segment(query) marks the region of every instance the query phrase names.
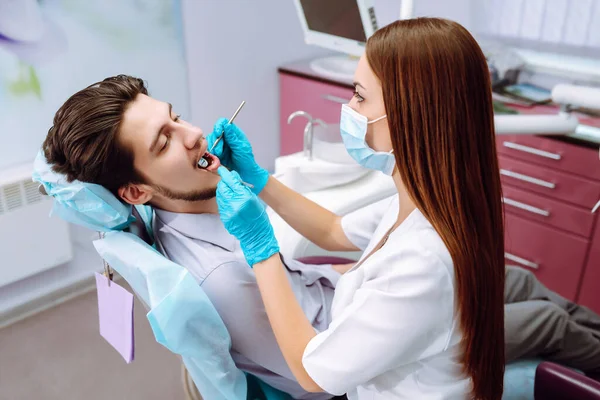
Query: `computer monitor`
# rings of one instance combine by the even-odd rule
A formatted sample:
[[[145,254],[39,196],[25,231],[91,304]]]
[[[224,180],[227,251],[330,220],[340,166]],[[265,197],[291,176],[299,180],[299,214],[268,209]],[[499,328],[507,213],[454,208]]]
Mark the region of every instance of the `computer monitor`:
[[[364,52],[366,40],[378,29],[372,0],[294,0],[306,43],[345,53],[348,56],[337,56],[318,59],[311,63],[311,67],[316,71],[342,79],[347,79],[351,80],[356,68],[357,60]]]

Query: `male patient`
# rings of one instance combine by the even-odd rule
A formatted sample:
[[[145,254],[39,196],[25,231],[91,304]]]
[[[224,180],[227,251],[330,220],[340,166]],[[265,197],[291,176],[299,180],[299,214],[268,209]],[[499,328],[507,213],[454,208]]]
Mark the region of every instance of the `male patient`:
[[[68,178],[103,185],[122,200],[131,204],[151,204],[156,211],[155,230],[159,248],[170,259],[188,269],[205,291],[222,318],[232,338],[232,356],[237,366],[297,399],[324,399],[332,396],[322,393],[307,393],[297,383],[283,358],[269,324],[252,269],[247,265],[238,241],[226,231],[219,217],[215,196],[220,177],[216,173],[217,159],[206,171],[197,167],[197,163],[207,150],[207,143],[202,130],[181,119],[168,104],[149,97],[142,80],[122,75],[106,79],[75,94],[58,110],[43,146],[45,155],[55,172],[65,174]],[[506,321],[505,330],[508,359],[539,356],[591,372],[600,372],[600,318],[588,310],[568,302],[545,288],[528,272],[518,268],[507,268],[506,291]],[[295,294],[314,328],[323,331],[332,320],[329,312],[337,280],[350,265],[324,266],[308,265],[286,259],[284,263]],[[376,212],[377,206],[356,212]],[[354,233],[357,248],[363,247]]]

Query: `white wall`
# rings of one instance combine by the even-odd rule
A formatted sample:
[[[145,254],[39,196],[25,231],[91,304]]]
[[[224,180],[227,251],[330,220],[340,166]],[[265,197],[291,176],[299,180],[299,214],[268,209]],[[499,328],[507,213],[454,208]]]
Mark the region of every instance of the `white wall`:
[[[102,272],[103,266],[102,261],[93,247],[92,241],[97,238],[97,233],[82,227],[70,225],[70,234],[73,245],[73,260],[70,262],[5,286],[0,287],[0,315],[38,298],[51,294],[62,289],[86,280],[92,276],[94,271]],[[10,266],[10,260],[2,260],[5,265]]]
[[[420,0],[414,0],[414,16],[440,17],[456,21],[470,30],[472,29],[471,7],[472,1],[479,1],[477,0]]]
[[[170,13],[163,7],[169,7],[169,1],[147,2],[104,0],[92,2],[75,2],[47,1],[39,3],[48,32],[42,33],[46,40],[29,45],[15,45],[8,48],[5,43],[0,49],[0,170],[23,163],[32,162],[51,124],[55,112],[64,101],[77,90],[106,77],[122,73],[139,76],[149,81],[152,92],[158,97],[167,98],[179,109],[184,109],[188,95],[185,77],[186,69],[177,21],[170,19],[173,15],[179,20],[179,13]],[[0,288],[0,315],[33,299],[70,286],[92,276],[93,271],[102,269],[101,261],[92,247],[93,232],[72,225],[71,229],[74,254],[74,261]],[[36,84],[28,84],[30,71],[20,69],[21,62],[31,62],[35,67]],[[14,268],[15,262],[5,255],[0,254],[0,268]],[[24,18],[19,26],[25,31],[31,18]],[[9,13],[16,10],[18,15],[19,7],[9,7]],[[118,15],[115,15],[115,6],[120,6]],[[21,224],[32,224],[28,219]],[[31,6],[23,9],[31,11]],[[5,34],[7,26],[2,27]]]
[[[284,63],[313,57],[326,53],[319,48],[304,44],[302,32],[293,2],[289,0],[264,0],[256,1],[234,0],[183,0],[186,48],[189,70],[191,120],[208,134],[217,118],[231,116],[241,101],[245,100],[246,104],[236,119],[236,123],[244,130],[251,140],[257,161],[265,168],[272,170],[275,158],[279,155],[279,101],[277,67]]]
[[[413,0],[413,17],[438,17],[445,18],[456,21],[470,30],[472,28],[471,7],[471,2],[476,0]],[[379,27],[385,26],[399,18],[400,12],[401,0],[372,0],[374,4]]]

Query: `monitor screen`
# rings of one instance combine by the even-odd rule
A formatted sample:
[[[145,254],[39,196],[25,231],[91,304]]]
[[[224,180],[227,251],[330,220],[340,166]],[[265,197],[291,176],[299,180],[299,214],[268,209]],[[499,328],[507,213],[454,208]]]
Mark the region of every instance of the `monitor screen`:
[[[309,30],[349,39],[361,42],[366,42],[366,36],[363,27],[358,5],[356,1],[346,0],[300,0]]]

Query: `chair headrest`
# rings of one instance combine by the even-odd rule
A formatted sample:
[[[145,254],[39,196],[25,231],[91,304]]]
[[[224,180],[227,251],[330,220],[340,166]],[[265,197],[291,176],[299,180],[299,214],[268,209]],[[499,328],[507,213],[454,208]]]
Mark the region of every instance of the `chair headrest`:
[[[54,198],[54,204],[52,212],[69,222],[77,224],[98,231],[120,231],[129,226],[135,219],[132,214],[132,206],[124,203],[118,199],[108,190],[100,185],[77,181],[68,182],[66,176],[53,172],[41,149],[37,154],[34,164],[33,180],[42,184],[46,194]]]
[[[135,235],[141,239],[146,243],[150,245],[154,245],[154,235],[152,225],[153,211],[151,207],[147,206],[139,206],[135,205],[132,210],[132,214],[136,220],[130,224],[128,228],[129,232]]]

